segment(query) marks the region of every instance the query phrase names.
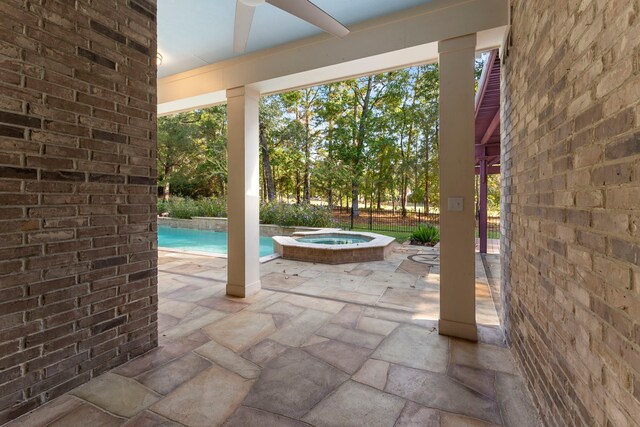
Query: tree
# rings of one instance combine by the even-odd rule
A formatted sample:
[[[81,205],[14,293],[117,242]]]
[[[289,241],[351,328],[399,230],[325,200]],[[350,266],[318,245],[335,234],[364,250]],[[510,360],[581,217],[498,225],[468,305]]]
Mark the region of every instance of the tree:
[[[168,200],[170,196],[170,183],[173,172],[178,168],[185,166],[192,156],[198,152],[199,147],[195,140],[195,128],[193,124],[189,119],[190,113],[183,113],[172,116],[162,117],[158,120],[158,159],[159,169],[162,173],[161,178],[164,187],[163,196],[164,200]]]

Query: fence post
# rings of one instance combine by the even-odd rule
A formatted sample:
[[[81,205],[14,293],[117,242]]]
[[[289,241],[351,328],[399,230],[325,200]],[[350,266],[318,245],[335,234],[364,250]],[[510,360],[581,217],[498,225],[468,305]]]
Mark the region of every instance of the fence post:
[[[372,217],[373,209],[374,208],[370,207],[369,224],[369,229],[371,232],[372,228]]]

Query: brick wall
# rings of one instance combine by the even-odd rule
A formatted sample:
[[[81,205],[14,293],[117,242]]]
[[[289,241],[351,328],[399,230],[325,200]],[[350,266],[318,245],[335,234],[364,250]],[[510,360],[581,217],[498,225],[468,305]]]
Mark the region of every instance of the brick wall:
[[[639,0],[528,1],[514,0],[512,4],[513,38],[504,69],[502,122],[504,187],[503,290],[509,339],[524,369],[530,387],[548,425],[632,426],[640,422],[640,18]]]
[[[155,195],[156,49],[155,0],[0,0],[0,424],[38,406],[101,373],[157,345],[156,235]]]

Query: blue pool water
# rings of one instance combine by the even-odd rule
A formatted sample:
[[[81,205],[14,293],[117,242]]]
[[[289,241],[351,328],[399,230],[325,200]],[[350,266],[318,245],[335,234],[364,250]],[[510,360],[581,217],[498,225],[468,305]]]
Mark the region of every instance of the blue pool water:
[[[182,228],[175,228],[167,226],[158,226],[158,246],[160,247],[184,250],[207,252],[219,254],[227,254],[227,233],[204,230],[198,230]],[[274,254],[273,243],[273,239],[270,237],[260,237],[260,257]]]

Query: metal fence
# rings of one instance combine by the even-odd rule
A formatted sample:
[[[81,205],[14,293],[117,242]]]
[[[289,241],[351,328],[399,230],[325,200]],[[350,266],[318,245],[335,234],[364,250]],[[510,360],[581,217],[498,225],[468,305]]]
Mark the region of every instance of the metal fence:
[[[359,216],[353,216],[350,208],[333,208],[333,218],[339,227],[345,229],[354,229],[376,231],[403,232],[410,233],[414,231],[422,224],[431,224],[439,227],[440,223],[440,215],[433,213],[425,213],[418,209],[417,211],[406,211],[404,215],[401,210],[371,209],[372,208],[359,209]],[[488,217],[488,229],[487,234],[489,239],[500,239],[500,217]],[[478,223],[476,220],[476,237],[478,234]]]

